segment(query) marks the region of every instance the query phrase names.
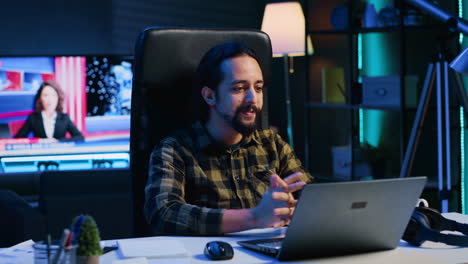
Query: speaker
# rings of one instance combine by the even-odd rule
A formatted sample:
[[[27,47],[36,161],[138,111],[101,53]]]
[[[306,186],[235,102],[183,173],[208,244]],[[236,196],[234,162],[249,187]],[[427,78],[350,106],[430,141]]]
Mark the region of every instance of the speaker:
[[[468,245],[468,234],[468,225],[451,220],[444,217],[436,210],[428,207],[417,206],[414,211],[403,235],[403,240],[414,246],[419,246],[426,241],[440,242],[449,245],[467,247]],[[439,231],[457,231],[462,233],[465,235],[449,234],[444,234]]]

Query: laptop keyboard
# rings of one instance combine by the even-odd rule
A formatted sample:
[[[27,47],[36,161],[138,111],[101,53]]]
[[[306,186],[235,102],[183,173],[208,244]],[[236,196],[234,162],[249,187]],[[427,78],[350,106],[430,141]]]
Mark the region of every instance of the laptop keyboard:
[[[254,240],[242,241],[238,241],[237,243],[242,246],[274,256],[276,256],[280,250],[283,238],[284,237],[280,237],[276,238],[260,239]]]
[[[273,241],[271,242],[267,242],[256,244],[263,247],[270,248],[279,249],[281,246],[282,241]]]

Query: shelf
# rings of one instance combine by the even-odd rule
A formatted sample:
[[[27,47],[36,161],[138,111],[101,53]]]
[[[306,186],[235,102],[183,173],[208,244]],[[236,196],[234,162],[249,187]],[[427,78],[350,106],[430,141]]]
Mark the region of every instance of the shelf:
[[[402,109],[399,107],[379,106],[365,106],[361,105],[341,104],[320,103],[305,103],[306,107],[313,108],[323,108],[350,109],[356,109],[354,110],[363,109],[375,110],[392,111],[399,111]]]

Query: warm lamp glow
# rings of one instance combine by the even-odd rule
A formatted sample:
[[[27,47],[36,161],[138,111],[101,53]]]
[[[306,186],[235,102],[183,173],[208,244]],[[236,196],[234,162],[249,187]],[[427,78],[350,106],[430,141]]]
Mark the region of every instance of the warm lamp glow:
[[[276,56],[282,56],[286,55],[291,56],[305,56],[305,18],[301,6],[299,2],[283,2],[281,3],[271,3],[266,5],[265,11],[262,23],[262,30],[268,34],[272,43],[273,54]],[[311,50],[312,46],[311,44],[308,49]]]

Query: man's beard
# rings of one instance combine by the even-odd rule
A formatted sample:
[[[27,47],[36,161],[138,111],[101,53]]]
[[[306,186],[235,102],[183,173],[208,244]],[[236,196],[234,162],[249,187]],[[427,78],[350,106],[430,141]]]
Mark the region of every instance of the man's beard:
[[[226,114],[221,114],[224,120],[235,130],[245,136],[249,135],[254,132],[257,128],[257,119],[259,115],[260,111],[257,106],[251,104],[249,105],[242,106],[237,108],[233,117],[232,118]],[[254,122],[250,124],[246,124],[242,123],[241,118],[240,116],[242,111],[245,111],[250,109],[252,109],[255,113],[255,118]]]

